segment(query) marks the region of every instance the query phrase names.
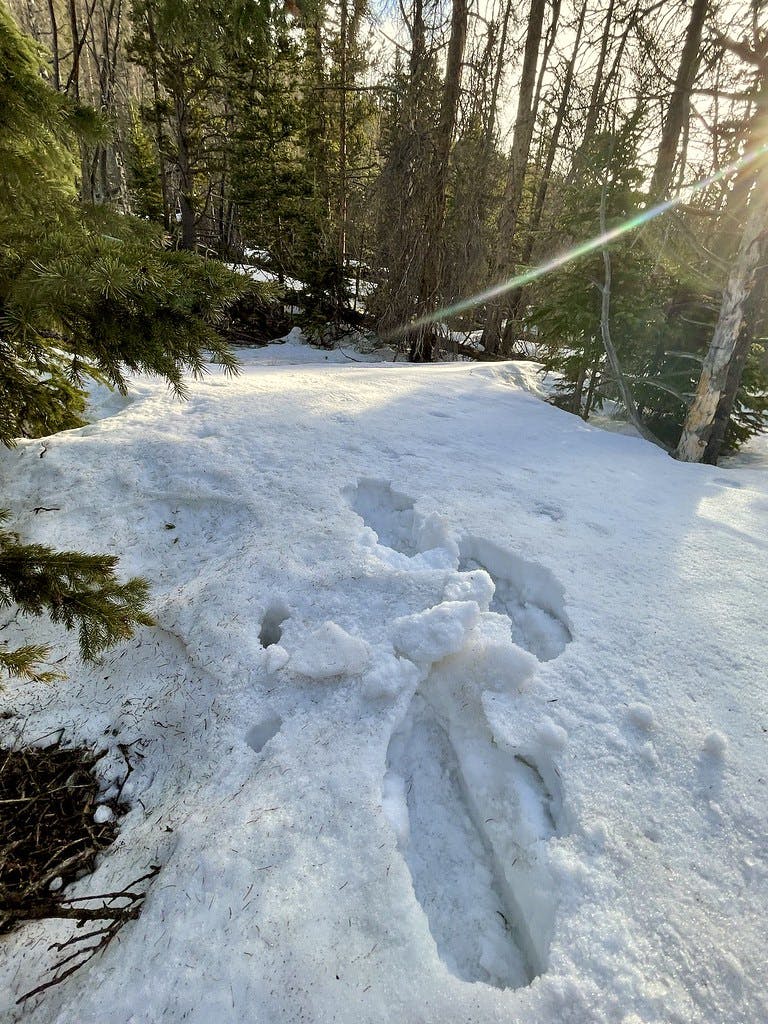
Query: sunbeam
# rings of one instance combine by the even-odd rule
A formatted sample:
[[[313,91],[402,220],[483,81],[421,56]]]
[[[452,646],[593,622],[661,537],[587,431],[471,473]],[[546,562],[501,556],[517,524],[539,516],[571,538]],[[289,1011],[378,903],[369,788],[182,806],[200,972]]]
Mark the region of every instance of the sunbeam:
[[[413,331],[497,298],[515,289],[530,283],[582,257],[602,248],[624,235],[653,220],[682,203],[684,199],[737,172],[768,153],[768,143],[746,153],[736,161],[707,177],[685,187],[675,196],[656,205],[538,265],[453,304],[445,306],[390,331],[383,335],[387,340],[401,337]]]

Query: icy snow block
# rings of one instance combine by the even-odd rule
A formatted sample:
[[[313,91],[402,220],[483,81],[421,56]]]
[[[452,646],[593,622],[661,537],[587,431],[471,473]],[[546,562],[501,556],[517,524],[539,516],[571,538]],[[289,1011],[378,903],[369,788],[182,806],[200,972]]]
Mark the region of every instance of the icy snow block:
[[[459,651],[464,646],[468,633],[477,625],[481,610],[475,601],[448,601],[435,606],[423,612],[395,619],[392,626],[392,640],[396,652],[419,664],[431,664]]]
[[[420,671],[410,660],[385,653],[377,656],[372,666],[364,675],[362,681],[362,691],[367,698],[375,700],[393,700],[404,690],[409,687],[415,687],[419,677]]]
[[[488,611],[495,592],[495,584],[485,569],[477,569],[458,573],[455,578],[446,584],[444,592],[444,599],[450,601],[476,601],[483,611]]]
[[[291,667],[296,673],[311,678],[320,680],[349,675],[358,675],[365,671],[370,661],[370,648],[363,640],[352,636],[337,624],[331,621],[327,621],[307,637],[292,656]]]

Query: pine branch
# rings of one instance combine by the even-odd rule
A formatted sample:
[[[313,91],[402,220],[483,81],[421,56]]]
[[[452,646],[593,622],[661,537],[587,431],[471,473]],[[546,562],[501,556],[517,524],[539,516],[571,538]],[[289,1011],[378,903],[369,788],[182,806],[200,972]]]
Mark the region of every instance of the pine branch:
[[[146,609],[149,593],[149,582],[139,576],[122,583],[116,575],[117,558],[113,555],[91,554],[74,551],[56,551],[40,544],[22,544],[13,533],[3,530],[0,534],[0,606],[17,606],[24,614],[38,616],[47,614],[54,623],[63,624],[68,631],[77,628],[80,652],[85,661],[92,661],[107,647],[132,637],[138,625],[152,625],[154,621]],[[57,677],[55,673],[37,671],[35,666],[47,656],[48,649],[38,645],[26,645],[14,651],[0,652],[0,665],[10,674],[45,681]],[[8,518],[4,510],[2,519]]]

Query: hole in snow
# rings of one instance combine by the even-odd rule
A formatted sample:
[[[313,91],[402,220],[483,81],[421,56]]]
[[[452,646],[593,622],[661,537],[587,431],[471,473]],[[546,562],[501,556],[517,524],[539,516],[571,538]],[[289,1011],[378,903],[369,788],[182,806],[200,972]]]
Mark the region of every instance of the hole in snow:
[[[510,622],[513,641],[533,654],[542,662],[558,657],[572,639],[566,616],[563,588],[550,571],[535,563],[529,562],[499,546],[481,538],[469,536],[461,541],[459,570],[464,572],[480,568],[489,573],[496,587],[490,610],[507,616]]]
[[[515,755],[494,743],[478,707],[465,700],[455,703],[443,693],[437,673],[432,675],[415,695],[403,723],[392,736],[388,750],[382,804],[412,878],[414,892],[425,913],[441,959],[454,975],[467,982],[481,981],[503,989],[526,986],[546,969],[555,916],[556,898],[543,844],[558,832],[562,796],[554,767],[534,762],[532,755]]]
[[[259,753],[264,747],[280,730],[283,724],[280,715],[274,714],[252,726],[245,734],[246,743],[252,748],[254,752]]]
[[[273,604],[266,611],[262,619],[259,637],[261,645],[265,648],[277,644],[280,640],[282,636],[282,625],[290,615],[289,609],[284,604]]]
[[[393,490],[388,481],[364,477],[357,485],[344,488],[343,493],[353,511],[376,533],[379,543],[405,555],[412,556],[419,551],[414,538],[414,500],[405,494]]]

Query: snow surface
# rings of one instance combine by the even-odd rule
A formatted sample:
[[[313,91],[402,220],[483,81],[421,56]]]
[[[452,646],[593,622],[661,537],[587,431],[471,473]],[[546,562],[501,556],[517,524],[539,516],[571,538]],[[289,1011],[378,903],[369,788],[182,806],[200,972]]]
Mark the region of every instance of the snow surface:
[[[91,407],[99,422],[2,453],[3,499],[27,540],[117,553],[123,572],[151,578],[156,623],[88,669],[78,663],[73,640],[45,628],[70,679],[50,685],[12,683],[0,697],[3,740],[91,742],[109,751],[99,763],[104,799],[125,779],[124,747],[134,767],[122,790],[130,808],[94,874],[68,886],[69,895],[113,891],[159,864],[141,916],[79,974],[18,1008],[14,1000],[42,980],[72,928],[67,922],[31,922],[0,940],[0,1018],[66,1024],[291,1022],[504,1024],[753,1024],[768,1020],[764,939],[768,889],[766,770],[768,634],[763,621],[768,580],[768,478],[763,469],[682,466],[641,440],[601,431],[538,400],[530,368],[508,364],[420,366],[360,363],[307,348],[294,339],[247,355],[241,376],[231,381],[214,368],[180,404],[156,380],[137,380],[127,401],[97,392]],[[2,631],[11,644],[22,636],[13,617]]]

